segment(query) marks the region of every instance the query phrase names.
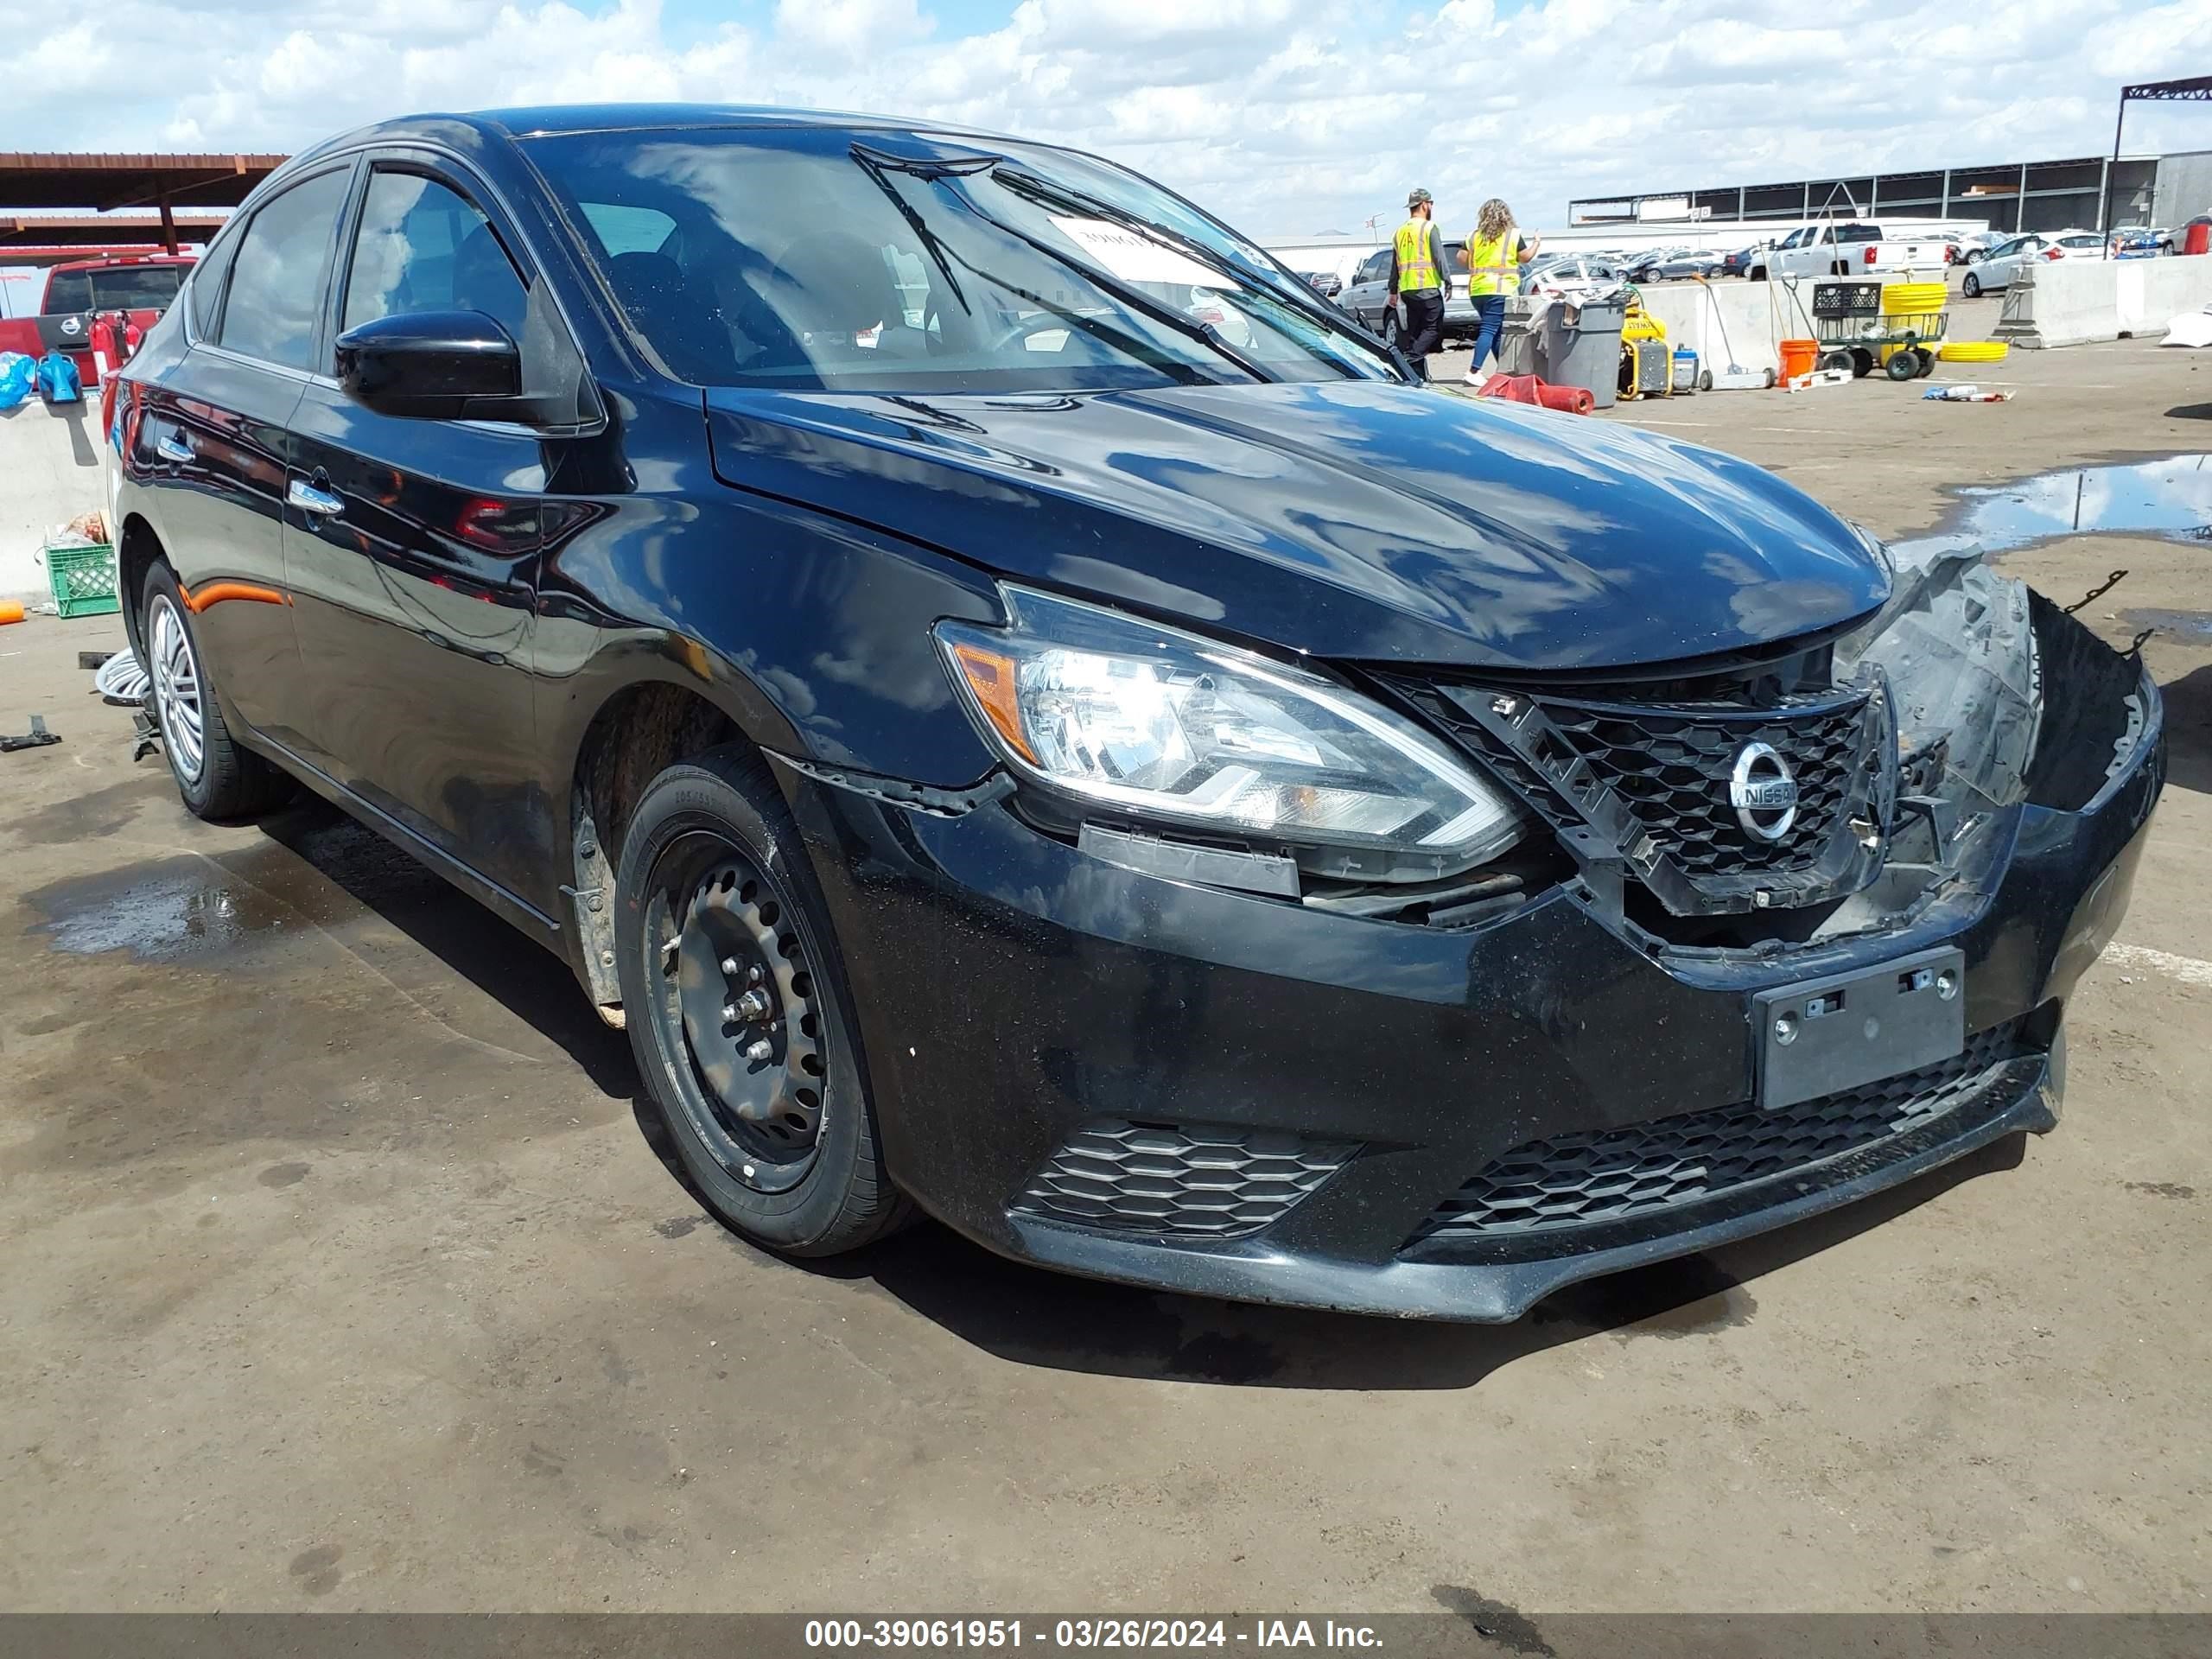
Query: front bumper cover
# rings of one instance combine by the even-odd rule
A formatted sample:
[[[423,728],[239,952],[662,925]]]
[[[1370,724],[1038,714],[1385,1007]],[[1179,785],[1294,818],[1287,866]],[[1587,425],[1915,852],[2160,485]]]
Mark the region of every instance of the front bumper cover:
[[[1771,955],[1652,950],[1565,887],[1466,932],[1376,922],[1140,874],[1091,858],[1028,825],[1001,798],[969,807],[892,800],[861,779],[790,765],[778,769],[829,898],[856,999],[863,1051],[891,1173],[928,1212],[992,1249],[1066,1271],[1185,1293],[1383,1314],[1505,1322],[1566,1284],[1757,1234],[1894,1185],[2010,1133],[2054,1127],[2063,1084],[2059,1009],[2122,917],[2166,759],[2157,691],[2145,677],[2146,724],[2131,760],[2079,812],[2021,804],[1975,823],[1948,882],[1903,926]],[[1665,1224],[1516,1243],[1510,1256],[1421,1236],[1436,1206],[1503,1154],[1544,1137],[1582,1135],[1740,1103],[1752,1094],[1751,998],[1757,991],[1878,963],[1942,944],[1963,950],[1969,1033],[2018,1022],[2043,1033],[2004,1094],[1824,1166],[1820,1180],[1768,1179]],[[1357,1148],[1250,1230],[1230,1236],[1136,1232],[1025,1213],[1021,1195],[1069,1141],[1100,1124],[1209,1125],[1208,1134]]]

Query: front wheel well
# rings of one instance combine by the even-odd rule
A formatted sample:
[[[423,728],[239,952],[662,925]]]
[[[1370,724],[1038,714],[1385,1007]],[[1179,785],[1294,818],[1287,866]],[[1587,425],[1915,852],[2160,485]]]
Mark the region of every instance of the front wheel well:
[[[728,742],[750,742],[727,713],[698,692],[672,683],[657,682],[631,686],[610,698],[591,721],[578,755],[573,784],[578,818],[588,813],[603,842],[610,865],[618,855],[637,802],[654,779],[671,766]]]
[[[731,744],[758,751],[732,717],[706,697],[680,683],[653,682],[630,686],[610,697],[591,721],[578,753],[570,786],[570,881],[563,888],[575,896],[579,967],[588,991],[606,1022],[619,1027],[625,1023],[615,963],[611,921],[614,872],[638,804],[652,781],[671,766]]]

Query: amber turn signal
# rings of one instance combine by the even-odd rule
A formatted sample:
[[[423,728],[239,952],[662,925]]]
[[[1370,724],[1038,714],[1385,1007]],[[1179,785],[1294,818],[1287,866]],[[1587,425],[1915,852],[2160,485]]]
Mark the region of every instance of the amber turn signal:
[[[1034,764],[1036,758],[1023,733],[1017,702],[1016,664],[1013,658],[963,641],[951,645],[951,654],[976,702],[1002,740],[1018,754]]]

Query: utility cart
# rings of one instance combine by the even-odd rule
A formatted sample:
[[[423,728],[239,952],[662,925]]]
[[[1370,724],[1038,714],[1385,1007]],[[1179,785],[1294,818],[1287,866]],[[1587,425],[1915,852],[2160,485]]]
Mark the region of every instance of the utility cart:
[[[1847,369],[1861,378],[1880,366],[1892,380],[1904,381],[1928,375],[1935,366],[1936,347],[1945,336],[1948,319],[1937,294],[1937,308],[1919,309],[1929,296],[1915,291],[1938,284],[1885,284],[1878,281],[1840,280],[1816,283],[1813,287],[1812,315],[1821,368]],[[1887,303],[1909,305],[1906,310],[1885,309]],[[1885,300],[1892,292],[1903,297],[1893,302]]]

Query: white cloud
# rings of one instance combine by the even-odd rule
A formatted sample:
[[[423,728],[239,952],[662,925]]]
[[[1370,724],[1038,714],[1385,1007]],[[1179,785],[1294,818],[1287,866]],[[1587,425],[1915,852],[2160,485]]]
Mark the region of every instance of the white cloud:
[[[2100,152],[2107,144],[2117,83],[2201,72],[2212,60],[2212,0],[2024,0],[1967,10],[1913,0],[1550,0],[1502,14],[1493,0],[1426,0],[1412,16],[1296,0],[1022,0],[988,33],[957,39],[923,0],[782,0],[753,28],[673,29],[656,0],[109,0],[97,28],[65,21],[54,7],[0,1],[13,48],[7,148],[291,148],[353,124],[414,111],[619,99],[792,103],[883,111],[1021,133],[1100,150],[1165,181],[1254,233],[1299,236],[1395,213],[1409,183],[1428,185],[1453,225],[1487,194],[1504,194],[1530,223],[1556,222],[1569,196]],[[2212,106],[2131,112],[2129,145],[2212,145]]]

